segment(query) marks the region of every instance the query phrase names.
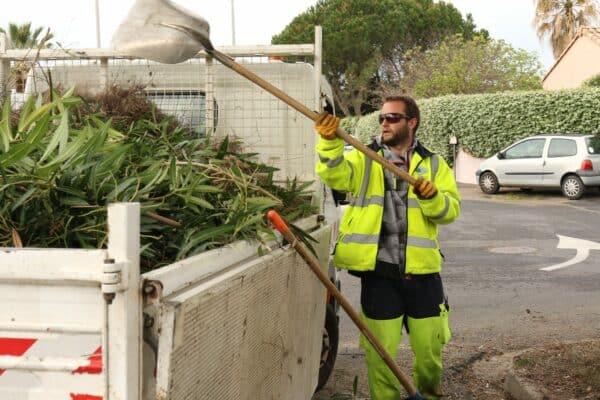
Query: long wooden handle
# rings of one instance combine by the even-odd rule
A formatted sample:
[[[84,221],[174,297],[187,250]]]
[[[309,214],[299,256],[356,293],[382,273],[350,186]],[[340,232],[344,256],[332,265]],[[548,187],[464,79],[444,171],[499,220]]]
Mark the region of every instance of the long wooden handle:
[[[325,273],[324,273],[315,259],[299,241],[276,211],[272,210],[267,213],[267,218],[271,223],[294,248],[306,262],[318,278],[327,288],[340,304],[345,311],[362,333],[366,337],[394,374],[411,397],[417,395],[417,391],[411,380],[406,377],[397,364],[391,357],[385,349],[368,328],[357,312],[353,309],[351,305]]]
[[[230,57],[213,48],[207,52],[227,67],[248,79],[315,122],[319,114],[310,109],[281,90],[263,79],[251,71],[236,62]],[[336,131],[336,135],[372,159],[377,162],[403,180],[414,186],[417,179],[387,160],[376,152],[370,149],[357,139],[338,127]]]

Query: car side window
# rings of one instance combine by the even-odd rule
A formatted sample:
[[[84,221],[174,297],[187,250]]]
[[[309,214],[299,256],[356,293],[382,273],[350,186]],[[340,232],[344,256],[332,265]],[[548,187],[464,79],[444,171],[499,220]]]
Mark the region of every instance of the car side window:
[[[586,145],[589,154],[600,154],[600,136],[593,136],[595,137],[586,138]]]
[[[506,150],[505,155],[506,159],[533,158],[541,158],[543,151],[545,143],[545,138],[539,138],[537,139],[532,139],[524,141]]]
[[[548,151],[548,157],[562,157],[573,156],[577,154],[577,146],[575,140],[558,138],[551,139]]]

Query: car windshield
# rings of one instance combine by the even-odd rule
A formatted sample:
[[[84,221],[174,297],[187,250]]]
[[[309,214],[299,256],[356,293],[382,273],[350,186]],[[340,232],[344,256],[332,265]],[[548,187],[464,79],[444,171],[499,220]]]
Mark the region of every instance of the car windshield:
[[[600,154],[600,136],[594,136],[592,137],[586,138],[586,147],[588,151],[589,154]]]

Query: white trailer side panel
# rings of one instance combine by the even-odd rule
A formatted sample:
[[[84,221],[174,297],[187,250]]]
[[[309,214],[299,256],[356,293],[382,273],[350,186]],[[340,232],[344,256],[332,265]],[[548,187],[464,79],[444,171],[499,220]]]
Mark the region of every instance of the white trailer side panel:
[[[269,255],[236,264],[161,300],[160,305],[157,376],[157,399],[204,399],[208,400],[275,399],[305,400],[311,397],[318,379],[325,305],[325,289],[299,255],[292,249],[277,249]],[[328,225],[311,234],[319,241],[315,245],[323,270],[327,265],[331,230]],[[197,259],[197,269],[206,268],[212,261],[208,258]]]
[[[99,399],[104,395],[102,365],[103,299],[101,289],[101,283],[104,260],[108,258],[106,252],[101,250],[59,250],[3,249],[0,254],[0,398],[13,400],[70,399],[82,399],[84,395]]]
[[[0,400],[138,400],[140,395],[141,333],[141,301],[139,273],[139,204],[116,204],[108,207],[109,250],[0,248]]]

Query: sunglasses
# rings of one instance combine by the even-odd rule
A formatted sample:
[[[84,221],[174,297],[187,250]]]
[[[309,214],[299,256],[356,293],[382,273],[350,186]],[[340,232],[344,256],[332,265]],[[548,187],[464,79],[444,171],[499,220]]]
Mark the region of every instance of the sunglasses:
[[[383,123],[384,120],[388,122],[389,123],[397,123],[404,119],[408,120],[412,118],[403,114],[397,113],[386,113],[384,114],[380,114],[378,117],[379,124]]]

